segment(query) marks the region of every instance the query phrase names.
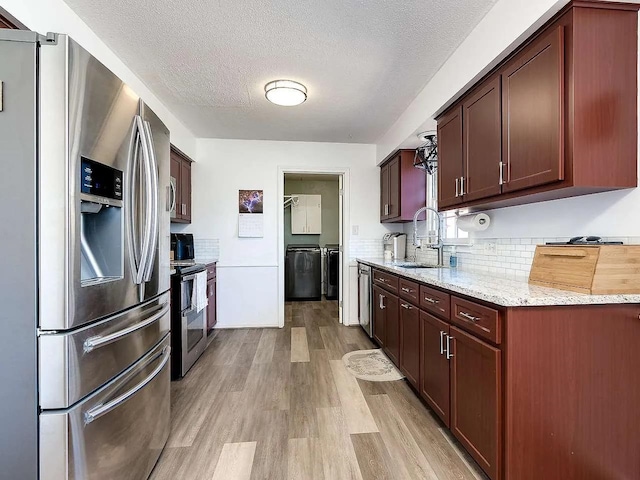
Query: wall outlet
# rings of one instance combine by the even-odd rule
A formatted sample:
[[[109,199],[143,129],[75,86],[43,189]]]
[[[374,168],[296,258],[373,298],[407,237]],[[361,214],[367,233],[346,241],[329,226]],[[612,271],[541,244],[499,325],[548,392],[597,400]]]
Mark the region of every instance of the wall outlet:
[[[356,236],[359,235],[359,226],[357,225],[352,225],[352,235]]]
[[[497,254],[497,243],[489,243],[485,244],[485,250],[487,254]]]

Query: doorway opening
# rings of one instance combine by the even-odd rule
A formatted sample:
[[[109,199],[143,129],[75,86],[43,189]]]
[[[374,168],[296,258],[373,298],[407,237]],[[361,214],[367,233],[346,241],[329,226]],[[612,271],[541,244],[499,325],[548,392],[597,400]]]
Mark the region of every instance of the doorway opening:
[[[310,171],[306,169],[280,169],[280,188],[282,203],[281,213],[279,217],[279,257],[280,297],[279,301],[280,319],[280,326],[284,326],[285,314],[285,301],[289,306],[302,305],[302,302],[320,302],[313,305],[327,312],[334,312],[337,321],[344,324],[344,314],[349,311],[346,307],[348,287],[345,283],[348,278],[345,274],[344,253],[346,249],[344,234],[346,222],[345,207],[345,178],[348,174],[348,170],[331,171]]]

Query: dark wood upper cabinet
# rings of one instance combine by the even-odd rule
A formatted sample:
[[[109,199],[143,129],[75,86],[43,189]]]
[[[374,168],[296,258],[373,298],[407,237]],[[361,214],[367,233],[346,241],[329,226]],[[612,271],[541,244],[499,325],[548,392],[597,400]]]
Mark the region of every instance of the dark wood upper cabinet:
[[[28,28],[11,15],[4,9],[0,6],[0,29],[15,29],[28,30]]]
[[[564,179],[564,124],[564,27],[559,25],[533,43],[508,63],[502,72],[503,112],[503,149],[506,168],[503,191],[508,192],[545,184]]]
[[[451,325],[450,333],[453,344],[453,356],[451,360],[451,418],[450,427],[453,434],[487,473],[492,480],[501,480],[502,426],[501,351]]]
[[[399,298],[396,296],[385,292],[383,295],[384,308],[385,312],[385,339],[384,350],[389,357],[396,365],[400,365],[399,361],[400,351],[400,326],[399,303]]]
[[[444,208],[458,205],[462,202],[462,198],[460,194],[460,181],[463,175],[463,137],[462,114],[462,108],[459,104],[438,120],[437,134],[438,150],[438,204],[440,208]]]
[[[191,211],[192,207],[191,196],[191,162],[187,161],[183,161],[181,167],[181,207],[182,219],[190,224],[191,221]]]
[[[590,1],[573,1],[438,117],[439,209],[467,208],[471,211],[517,205],[637,186],[637,119],[638,5]]]
[[[400,344],[400,367],[406,377],[413,386],[418,390],[420,379],[420,312],[418,308],[401,299],[399,312],[400,316],[400,333],[401,337]]]
[[[407,222],[412,221],[415,211],[424,206],[426,199],[426,179],[423,171],[413,166],[415,150],[399,150],[388,157],[380,167],[380,177],[381,181],[380,190],[380,222]]]
[[[386,293],[380,288],[376,286],[373,286],[373,336],[380,347],[385,347],[386,317]]]
[[[421,367],[420,390],[421,395],[446,426],[450,426],[450,365],[445,353],[445,343],[450,332],[448,324],[425,312],[420,312],[420,341]]]
[[[380,209],[380,218],[382,222],[389,218],[390,185],[389,178],[389,165],[385,165],[381,167],[380,174],[380,190],[381,194]]]
[[[171,187],[174,195],[174,200],[175,208],[171,213],[171,222],[180,223],[191,223],[191,211],[192,207],[191,196],[191,174],[192,160],[179,150],[172,145],[171,147],[170,164]]]
[[[463,117],[464,147],[463,167],[464,173],[462,197],[464,202],[488,197],[500,194],[502,159],[501,131],[502,125],[500,76],[496,76],[493,80],[489,81],[462,103]]]

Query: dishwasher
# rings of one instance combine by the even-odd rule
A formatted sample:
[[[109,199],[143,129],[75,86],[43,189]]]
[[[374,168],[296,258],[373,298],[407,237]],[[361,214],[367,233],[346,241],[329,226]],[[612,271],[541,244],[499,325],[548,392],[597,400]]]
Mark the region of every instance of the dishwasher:
[[[319,245],[288,245],[286,252],[285,265],[285,284],[286,300],[321,300],[322,291],[321,284],[322,257]]]
[[[373,325],[372,302],[372,270],[370,266],[359,263],[358,266],[358,292],[359,306],[358,315],[360,324],[371,338],[373,335]]]

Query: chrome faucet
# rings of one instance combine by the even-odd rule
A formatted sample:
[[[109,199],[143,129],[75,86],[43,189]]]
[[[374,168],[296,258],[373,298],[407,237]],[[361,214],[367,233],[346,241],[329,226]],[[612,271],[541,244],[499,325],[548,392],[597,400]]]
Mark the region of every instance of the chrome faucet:
[[[424,212],[430,211],[436,214],[438,218],[437,243],[426,245],[430,248],[437,249],[438,253],[438,266],[440,267],[444,266],[443,239],[442,237],[444,218],[435,208],[425,206],[416,211],[413,218],[413,243],[416,249],[421,248],[421,240],[418,236],[418,226],[417,224],[419,215]]]

